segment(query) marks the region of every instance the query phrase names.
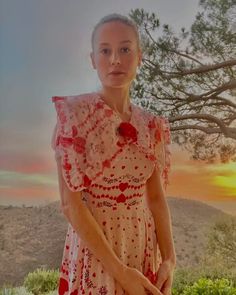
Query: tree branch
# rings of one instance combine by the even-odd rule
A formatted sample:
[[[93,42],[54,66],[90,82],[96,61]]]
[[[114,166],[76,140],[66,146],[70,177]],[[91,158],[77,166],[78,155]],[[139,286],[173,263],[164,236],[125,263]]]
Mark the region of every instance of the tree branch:
[[[175,126],[171,126],[171,131],[176,131],[189,129],[193,129],[201,131],[207,134],[217,134],[215,133],[221,134],[222,132],[221,128],[213,128],[201,126],[195,125],[191,125],[185,124],[187,125]],[[225,134],[225,136],[236,140],[236,128],[234,128],[226,127],[227,131],[226,129],[227,134]]]
[[[170,78],[176,78],[180,76],[184,76],[192,74],[200,74],[207,73],[207,72],[223,68],[227,67],[231,67],[236,65],[236,59],[233,59],[220,63],[209,65],[204,65],[200,67],[194,69],[184,70],[180,72],[165,72],[169,74]]]
[[[189,114],[187,115],[183,115],[177,116],[170,118],[170,122],[180,121],[184,120],[193,119],[203,119],[214,123],[218,125],[223,133],[226,134],[227,134],[227,128],[225,124],[219,119],[212,115],[206,114]]]

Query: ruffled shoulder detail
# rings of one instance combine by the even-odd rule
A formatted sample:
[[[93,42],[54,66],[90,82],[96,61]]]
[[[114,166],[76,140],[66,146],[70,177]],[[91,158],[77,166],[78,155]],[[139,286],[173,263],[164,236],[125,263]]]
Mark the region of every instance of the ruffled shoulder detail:
[[[63,177],[71,191],[80,191],[87,187],[90,183],[90,181],[86,174],[86,171],[88,167],[86,160],[86,146],[87,128],[85,128],[89,122],[89,115],[87,102],[83,96],[52,96],[52,102],[54,103],[57,114],[57,120],[52,139],[51,146],[55,152],[55,157],[60,157],[61,159],[62,173]]]
[[[122,151],[125,145],[135,144],[140,152],[144,153],[152,162],[163,170],[162,175],[168,175],[167,162],[168,160],[166,144],[160,144],[154,135],[160,131],[165,142],[168,143],[168,138],[166,121],[162,119],[163,124],[155,117],[138,106],[132,104],[132,117],[130,123],[121,121],[114,112],[100,97],[98,93],[94,92],[71,96],[52,96],[52,102],[54,103],[57,114],[57,120],[52,139],[51,146],[55,152],[55,156],[61,158],[62,172],[63,177],[70,190],[74,191],[80,191],[89,187],[92,183],[96,183],[103,175],[104,169],[109,168],[119,160],[118,156]],[[165,155],[165,160],[164,162],[161,155]]]
[[[171,149],[170,151],[171,140],[170,125],[168,119],[162,116],[154,116],[152,121],[149,127],[153,130],[152,133],[154,145],[154,159],[155,167],[157,167],[162,177],[165,190],[169,182],[169,176],[171,168]]]

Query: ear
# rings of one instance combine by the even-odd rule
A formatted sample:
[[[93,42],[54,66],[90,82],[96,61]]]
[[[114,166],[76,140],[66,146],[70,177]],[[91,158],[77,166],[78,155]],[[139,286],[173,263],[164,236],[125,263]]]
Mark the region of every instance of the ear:
[[[90,52],[90,56],[93,68],[96,69],[96,66],[94,57],[94,53],[92,52]]]

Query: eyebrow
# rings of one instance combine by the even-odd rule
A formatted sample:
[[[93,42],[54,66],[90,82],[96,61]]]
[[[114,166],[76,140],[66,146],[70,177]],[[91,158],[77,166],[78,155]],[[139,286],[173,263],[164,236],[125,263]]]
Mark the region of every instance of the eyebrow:
[[[119,43],[132,43],[132,41],[130,40],[124,40]],[[109,43],[105,42],[98,44],[101,46],[105,45],[109,45]]]

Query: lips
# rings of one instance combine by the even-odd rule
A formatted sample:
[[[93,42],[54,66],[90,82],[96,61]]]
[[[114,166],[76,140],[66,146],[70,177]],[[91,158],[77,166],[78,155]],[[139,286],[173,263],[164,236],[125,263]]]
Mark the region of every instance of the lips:
[[[118,71],[114,71],[109,73],[110,75],[114,75],[125,74],[124,72]]]

